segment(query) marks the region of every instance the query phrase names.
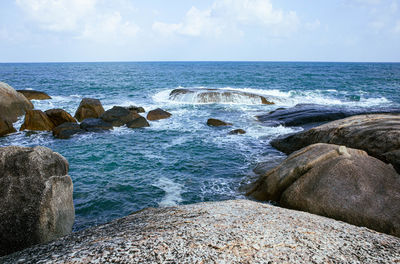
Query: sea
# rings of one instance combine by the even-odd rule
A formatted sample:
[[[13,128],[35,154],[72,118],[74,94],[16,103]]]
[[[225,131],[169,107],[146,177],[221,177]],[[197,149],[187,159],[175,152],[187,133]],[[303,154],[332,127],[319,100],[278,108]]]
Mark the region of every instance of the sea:
[[[265,114],[278,108],[289,108],[299,104],[311,103],[341,108],[374,108],[400,107],[400,63],[333,63],[311,62],[109,62],[99,63],[0,63],[0,81],[7,83],[16,89],[31,89],[45,92],[52,96],[51,100],[32,100],[36,109],[62,108],[73,115],[84,97],[100,99],[106,111],[114,106],[142,106],[147,111],[160,107],[172,114],[171,118],[150,122],[150,127],[138,129],[118,127],[109,132],[78,134],[69,139],[55,139],[50,132],[22,131],[0,138],[0,146],[16,145],[23,146],[45,146],[63,155],[69,161],[69,172],[74,184],[74,203],[76,212],[75,231],[110,221],[148,207],[164,207],[201,202],[245,198],[244,186],[258,178],[252,170],[259,162],[275,165],[287,157],[270,146],[269,142],[277,137],[301,131],[302,127],[269,126],[257,120],[256,115]],[[276,104],[263,105],[256,101],[238,97],[234,100],[215,103],[202,103],[195,94],[173,98],[169,97],[170,92],[176,88],[231,90],[247,92],[261,95]],[[232,127],[217,128],[206,126],[207,118],[215,118],[232,123]],[[243,128],[247,133],[243,135],[228,135],[229,130]],[[18,130],[23,121],[22,116],[14,125]]]

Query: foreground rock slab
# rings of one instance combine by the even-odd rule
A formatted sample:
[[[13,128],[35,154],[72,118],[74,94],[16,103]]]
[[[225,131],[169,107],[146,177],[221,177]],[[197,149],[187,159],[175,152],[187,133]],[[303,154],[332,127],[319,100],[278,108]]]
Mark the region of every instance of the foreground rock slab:
[[[0,256],[40,243],[44,243],[71,232],[74,220],[73,191],[72,179],[68,175],[68,163],[65,158],[45,147],[30,148],[12,146],[0,148]]]
[[[319,216],[272,206],[247,200],[238,200],[234,201],[213,202],[158,209],[146,209],[107,224],[75,233],[48,244],[36,246],[0,259],[0,262],[21,263],[39,263],[43,262],[56,263],[266,263],[270,261],[276,263],[394,263],[400,259],[400,239],[394,237]]]
[[[75,114],[75,118],[80,122],[85,119],[88,118],[98,118],[105,112],[103,107],[99,99],[85,98],[83,98]]]
[[[397,171],[400,172],[400,114],[372,114],[370,115],[358,115],[335,121],[313,128],[309,130],[292,135],[285,138],[281,138],[271,141],[271,145],[284,153],[289,154],[306,146],[316,143],[327,143],[340,145],[344,145],[348,147],[365,150],[368,154],[381,160],[393,164]]]
[[[22,94],[29,100],[43,100],[52,99],[47,93],[39,91],[31,90],[18,90],[16,91]]]
[[[259,200],[273,200],[283,206],[329,217],[356,225],[363,226],[382,232],[400,237],[400,175],[396,173],[392,166],[368,155],[365,151],[329,144],[315,144],[295,152],[279,165],[259,178],[252,189],[247,194]]]
[[[16,90],[6,83],[0,82],[0,118],[6,121],[13,122],[17,121],[18,117],[23,115],[26,111],[33,109],[33,104],[25,97],[21,94],[16,91]]]

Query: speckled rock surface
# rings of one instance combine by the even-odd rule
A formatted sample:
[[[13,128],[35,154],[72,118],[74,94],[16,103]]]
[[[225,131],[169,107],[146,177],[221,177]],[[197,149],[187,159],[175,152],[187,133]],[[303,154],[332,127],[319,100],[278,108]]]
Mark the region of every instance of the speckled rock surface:
[[[204,203],[168,208],[146,209],[107,224],[78,232],[45,245],[38,246],[1,258],[0,263],[395,263],[400,261],[400,239],[395,237],[319,216],[272,206],[247,200],[223,201],[222,202]]]

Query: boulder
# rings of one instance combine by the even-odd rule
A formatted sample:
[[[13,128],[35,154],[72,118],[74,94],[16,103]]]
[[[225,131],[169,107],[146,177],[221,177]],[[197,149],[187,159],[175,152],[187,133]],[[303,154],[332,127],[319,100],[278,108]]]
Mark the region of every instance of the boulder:
[[[56,126],[58,126],[64,123],[69,122],[76,123],[76,121],[69,113],[62,109],[50,109],[45,111],[46,114],[49,118],[54,124]]]
[[[50,131],[56,126],[54,124],[48,117],[45,113],[40,110],[27,110],[25,117],[24,123],[22,125],[19,131],[28,130]]]
[[[116,127],[122,126],[136,118],[138,118],[138,114],[128,110],[127,108],[118,106],[115,106],[109,110],[105,111],[100,117],[104,121],[109,123]]]
[[[233,124],[225,122],[217,119],[211,118],[207,120],[207,125],[209,126],[213,126],[217,127],[222,126],[230,126]]]
[[[108,123],[101,119],[97,118],[87,118],[80,123],[80,128],[88,132],[100,132],[106,130],[112,130],[113,128],[113,126],[109,123]]]
[[[255,104],[275,104],[268,100],[263,96],[251,93],[228,89],[174,89],[169,96],[170,100],[189,103],[232,103]]]
[[[52,99],[47,93],[39,91],[31,90],[18,90],[16,91],[22,94],[29,100],[43,100]]]
[[[126,124],[127,127],[130,128],[137,128],[148,127],[150,126],[147,120],[143,117],[139,115],[139,116]]]
[[[365,150],[368,154],[385,162],[391,162],[396,169],[400,172],[400,159],[394,158],[400,149],[400,115],[396,114],[372,114],[370,115],[358,115],[335,121],[283,138],[279,138],[271,141],[271,145],[284,153],[289,154],[306,146],[316,143],[328,143],[342,145],[353,148]]]
[[[0,137],[8,134],[16,132],[15,128],[14,128],[12,123],[8,121],[4,120],[0,117]]]
[[[21,94],[19,93],[6,83],[0,82],[0,116],[3,120],[8,121],[12,123],[17,121],[18,117],[24,115],[27,110],[33,109],[33,104]]]
[[[79,133],[83,133],[84,131],[85,130],[81,129],[80,125],[75,122],[65,122],[67,123],[62,123],[62,124],[56,127],[52,130],[53,136],[60,139],[67,139],[74,135]]]
[[[85,119],[88,118],[98,118],[104,113],[104,109],[99,99],[83,98],[75,114],[75,118],[80,122]]]
[[[245,130],[241,129],[236,129],[231,131],[227,134],[233,135],[244,134],[247,132]]]
[[[73,189],[72,181],[68,173],[68,161],[59,154],[45,147],[26,148],[26,147],[9,146],[0,149],[0,255],[5,255],[39,243],[44,243],[67,234],[71,232],[74,220]]]
[[[369,263],[398,263],[400,252],[400,239],[395,237],[320,216],[247,200],[234,200],[193,204],[164,208],[147,208],[103,225],[75,232],[68,236],[46,244],[40,245],[0,258],[1,263],[204,263]]]
[[[157,109],[149,111],[147,115],[147,119],[151,121],[153,121],[163,119],[169,118],[172,114],[159,108],[157,108]]]
[[[370,156],[364,151],[336,145],[319,143],[304,148],[292,154],[278,166],[260,177],[252,187],[247,194],[259,200],[265,201],[269,200],[276,201],[282,206],[328,217],[347,222],[354,225],[363,226],[385,233],[400,237],[400,175],[396,173],[392,166]]]
[[[126,109],[134,113],[145,113],[145,109],[142,107],[133,106],[124,107],[126,108]]]

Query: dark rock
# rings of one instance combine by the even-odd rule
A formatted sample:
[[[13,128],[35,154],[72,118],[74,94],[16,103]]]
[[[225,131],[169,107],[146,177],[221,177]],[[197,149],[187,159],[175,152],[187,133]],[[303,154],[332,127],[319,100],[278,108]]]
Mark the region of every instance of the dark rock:
[[[101,119],[97,118],[87,118],[80,123],[80,128],[86,131],[91,132],[99,132],[105,130],[112,130],[113,128],[112,124],[108,123]]]
[[[172,114],[159,108],[157,108],[157,109],[149,111],[147,115],[147,119],[151,121],[153,121],[163,119],[169,118]]]
[[[62,123],[62,124],[54,128],[52,132],[54,137],[61,139],[67,139],[76,134],[85,132],[84,131],[84,130],[80,128],[80,125],[75,122],[65,122],[67,123]]]
[[[148,127],[150,126],[147,120],[143,117],[139,115],[140,116],[131,121],[126,124],[128,128],[137,128]]]
[[[229,123],[216,119],[211,118],[207,120],[207,125],[210,126],[217,126],[215,127],[222,126],[230,126],[233,124]]]
[[[75,118],[79,121],[81,121],[87,118],[98,118],[104,113],[104,109],[99,99],[83,98],[75,114]]]
[[[69,122],[76,123],[76,121],[69,113],[62,109],[50,109],[45,111],[46,114],[49,118],[54,124],[56,126],[58,126],[64,123]]]
[[[275,104],[269,101],[263,96],[255,94],[233,90],[227,89],[176,89],[170,92],[169,99],[177,101],[185,101],[187,95],[192,95],[192,102],[195,103],[246,103],[250,100],[254,103],[265,104]]]
[[[291,153],[306,146],[316,143],[330,143],[365,150],[368,154],[385,162],[391,162],[396,169],[400,172],[400,160],[395,158],[396,151],[400,149],[400,115],[396,114],[373,114],[369,115],[362,115],[350,117],[332,122],[283,138],[279,138],[271,141],[271,145],[281,151],[287,154]]]
[[[14,128],[12,123],[4,120],[0,117],[0,137],[8,134],[16,132],[15,128]]]
[[[245,130],[241,129],[236,129],[229,132],[230,135],[244,134],[247,132]]]
[[[322,124],[324,122],[332,121],[356,115],[376,113],[400,113],[400,109],[396,108],[364,109],[356,109],[342,108],[331,106],[326,106],[314,104],[299,104],[294,107],[285,109],[286,108],[280,108],[263,115],[256,116],[258,120],[269,126],[275,126],[279,125],[290,126],[300,126],[308,128]]]
[[[73,189],[72,181],[68,174],[68,163],[65,158],[45,147],[26,148],[22,147],[11,146],[0,149],[0,255],[5,255],[39,243],[43,243],[65,235],[71,232],[74,220]]]
[[[126,107],[126,109],[134,113],[145,113],[145,109],[142,107],[133,106],[130,106]]]
[[[21,94],[15,91],[12,87],[5,83],[0,82],[0,117],[4,120],[12,123],[17,121],[18,117],[24,115],[27,110],[33,109],[33,104]]]
[[[52,99],[47,93],[39,91],[31,90],[18,90],[16,91],[22,94],[29,100],[43,100]]]
[[[314,144],[292,154],[278,166],[259,178],[252,188],[247,194],[259,200],[270,200],[279,202],[281,206],[304,211],[329,217],[356,225],[363,226],[382,232],[400,237],[400,177],[392,167],[375,158],[371,157],[364,151],[331,144]]]
[[[117,127],[122,126],[136,118],[138,118],[138,114],[130,111],[127,108],[118,106],[114,106],[113,108],[104,112],[100,117],[100,118],[106,122],[111,123],[112,125]]]
[[[50,120],[46,114],[40,110],[27,110],[26,113],[24,122],[21,127],[19,131],[28,130],[49,131],[50,131],[55,127],[54,123]]]

